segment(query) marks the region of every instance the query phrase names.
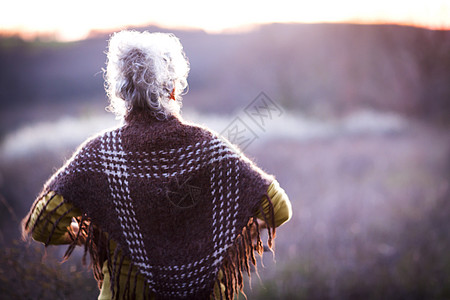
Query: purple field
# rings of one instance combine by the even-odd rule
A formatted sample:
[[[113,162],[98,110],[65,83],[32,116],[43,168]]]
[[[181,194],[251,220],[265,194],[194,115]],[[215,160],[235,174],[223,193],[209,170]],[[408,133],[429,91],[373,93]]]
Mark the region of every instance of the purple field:
[[[254,282],[254,289],[258,299],[441,299],[448,297],[450,282],[450,225],[448,219],[450,215],[449,191],[450,135],[446,132],[427,127],[422,124],[412,123],[403,132],[392,134],[381,134],[342,136],[297,143],[286,140],[272,140],[252,153],[265,169],[273,172],[290,197],[293,207],[293,219],[280,228],[276,242],[276,265],[270,257],[265,260],[267,268],[262,271],[263,285]]]

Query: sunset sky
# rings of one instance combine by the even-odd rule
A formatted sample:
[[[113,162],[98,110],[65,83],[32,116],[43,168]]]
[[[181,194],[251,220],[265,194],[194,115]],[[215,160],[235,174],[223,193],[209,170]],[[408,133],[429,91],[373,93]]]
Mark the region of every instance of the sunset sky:
[[[184,1],[175,0],[151,1],[128,0],[124,1],[104,0],[88,0],[68,1],[46,0],[35,1],[27,0],[16,0],[3,3],[0,13],[0,30],[5,33],[19,33],[23,36],[30,37],[43,33],[62,40],[73,40],[85,38],[91,30],[99,30],[120,29],[128,26],[147,25],[151,24],[174,28],[199,28],[211,32],[219,32],[223,30],[240,30],[248,28],[255,24],[278,22],[304,22],[308,23],[321,22],[387,23],[405,24],[433,28],[450,28],[450,0],[411,1],[399,0],[379,0],[375,1],[345,0],[290,1],[286,0],[261,1],[245,0],[213,1],[200,0]]]

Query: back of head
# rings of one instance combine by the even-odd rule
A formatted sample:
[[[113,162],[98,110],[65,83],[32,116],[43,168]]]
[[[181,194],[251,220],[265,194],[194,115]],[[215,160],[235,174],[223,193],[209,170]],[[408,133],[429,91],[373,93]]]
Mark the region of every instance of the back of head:
[[[110,101],[109,110],[113,112],[120,117],[126,117],[131,111],[140,109],[149,110],[157,119],[162,120],[179,113],[181,106],[181,95],[187,87],[187,78],[189,70],[189,64],[185,55],[179,39],[172,34],[129,31],[122,31],[111,35],[107,54],[106,83],[106,88]]]

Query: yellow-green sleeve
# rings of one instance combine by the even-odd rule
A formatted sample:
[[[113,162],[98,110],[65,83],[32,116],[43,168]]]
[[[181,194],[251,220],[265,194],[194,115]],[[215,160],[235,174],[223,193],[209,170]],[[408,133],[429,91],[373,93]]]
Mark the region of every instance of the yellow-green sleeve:
[[[28,228],[34,228],[32,232],[32,238],[37,241],[46,243],[53,229],[55,223],[57,223],[50,240],[49,243],[55,245],[62,244],[66,244],[71,242],[68,231],[68,227],[70,226],[73,217],[81,216],[81,211],[73,206],[72,204],[65,202],[61,195],[57,195],[52,191],[45,195],[36,205],[31,214]]]
[[[119,281],[119,285],[120,287],[119,292],[120,294],[118,298],[121,299],[126,299],[125,291],[128,280],[130,280],[129,284],[130,291],[135,290],[136,294],[133,300],[142,300],[144,299],[142,291],[144,290],[145,279],[144,279],[143,275],[136,273],[138,272],[137,267],[132,265],[130,260],[126,255],[122,260],[122,253],[120,249],[118,255],[119,259],[115,261],[116,265],[112,267],[116,270],[120,268]],[[103,281],[98,300],[108,300],[112,299],[111,284],[111,276],[109,272],[107,259],[102,266],[102,272],[104,275]],[[115,242],[111,240],[109,246],[113,254],[117,246]],[[154,299],[154,294],[150,293],[150,300]],[[128,278],[128,275],[131,267],[131,272]],[[134,280],[135,276],[137,276],[137,281]]]
[[[280,187],[278,181],[274,180],[268,188],[267,193],[272,203],[274,211],[274,221],[276,227],[281,225],[290,220],[292,213],[292,207],[288,197],[283,188]],[[264,212],[269,219],[270,222],[270,215],[268,215],[270,205],[269,200],[264,196],[262,202],[262,207]],[[257,215],[257,219],[265,220],[260,211]]]

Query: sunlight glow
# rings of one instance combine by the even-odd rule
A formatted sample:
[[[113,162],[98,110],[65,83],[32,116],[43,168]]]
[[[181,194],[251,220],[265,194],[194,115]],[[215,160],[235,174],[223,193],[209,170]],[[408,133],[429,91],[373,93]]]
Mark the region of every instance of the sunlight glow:
[[[74,40],[84,38],[93,30],[121,29],[126,27],[151,24],[172,28],[196,28],[211,32],[218,32],[226,30],[235,30],[257,24],[277,22],[302,22],[306,23],[329,22],[378,23],[391,23],[421,26],[432,28],[450,28],[450,0],[425,1],[385,0],[371,1],[343,0],[291,1],[287,0],[271,1],[242,1],[234,0],[217,2],[217,1],[196,0],[188,1],[171,0],[156,2],[133,0],[123,1],[91,0],[67,1],[45,0],[38,1],[24,0],[16,0],[4,3],[0,15],[0,32],[19,33],[23,36],[30,37],[40,34],[63,40]]]

